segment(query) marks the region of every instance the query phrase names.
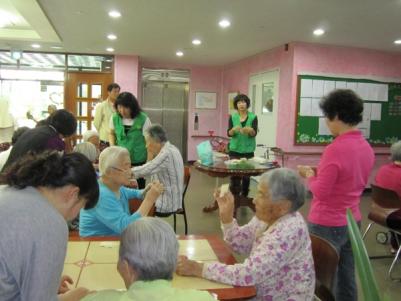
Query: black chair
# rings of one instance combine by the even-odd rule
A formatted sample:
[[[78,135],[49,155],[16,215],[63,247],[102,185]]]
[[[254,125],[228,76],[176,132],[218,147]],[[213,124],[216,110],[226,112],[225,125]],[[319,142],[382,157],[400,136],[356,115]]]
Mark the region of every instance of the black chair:
[[[187,218],[185,207],[185,197],[186,193],[190,180],[191,175],[190,172],[190,167],[188,166],[184,166],[184,189],[182,199],[182,208],[181,208],[174,212],[162,213],[154,211],[154,216],[161,217],[168,217],[172,215],[173,215],[174,221],[174,230],[176,233],[176,214],[183,215],[184,221],[185,231],[185,235],[189,234],[188,233],[188,229]]]

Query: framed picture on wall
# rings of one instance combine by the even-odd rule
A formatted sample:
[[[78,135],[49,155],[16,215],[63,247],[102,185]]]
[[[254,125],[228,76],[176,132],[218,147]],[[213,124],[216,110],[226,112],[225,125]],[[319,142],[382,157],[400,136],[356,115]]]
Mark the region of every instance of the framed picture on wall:
[[[261,113],[264,114],[268,114],[273,112],[274,92],[274,82],[270,82],[266,83],[263,83],[262,86],[262,104]]]
[[[234,107],[234,100],[235,96],[236,96],[240,93],[238,92],[229,92],[228,95],[228,113],[231,114],[232,114],[236,112],[236,109]]]
[[[198,109],[216,109],[217,107],[217,93],[215,92],[195,92],[195,108]]]

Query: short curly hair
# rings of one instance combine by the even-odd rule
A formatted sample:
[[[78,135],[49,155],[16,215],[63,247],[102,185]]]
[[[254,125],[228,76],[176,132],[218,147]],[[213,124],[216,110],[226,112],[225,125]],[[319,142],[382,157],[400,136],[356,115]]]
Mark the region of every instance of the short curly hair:
[[[136,98],[132,93],[128,92],[123,92],[118,95],[118,96],[114,104],[114,106],[117,113],[118,111],[118,107],[119,105],[130,109],[131,111],[131,118],[135,118],[142,111]],[[119,113],[118,114],[122,117]]]
[[[341,121],[349,125],[354,126],[362,121],[363,106],[363,102],[361,98],[353,91],[348,89],[338,89],[333,91],[326,96],[322,99],[319,105],[323,112],[324,116],[330,120],[332,120],[336,117]]]
[[[250,100],[248,96],[244,94],[239,94],[236,96],[235,97],[233,101],[233,104],[235,109],[238,110],[238,109],[237,105],[239,101],[243,101],[246,102],[247,106],[248,109],[250,106]]]

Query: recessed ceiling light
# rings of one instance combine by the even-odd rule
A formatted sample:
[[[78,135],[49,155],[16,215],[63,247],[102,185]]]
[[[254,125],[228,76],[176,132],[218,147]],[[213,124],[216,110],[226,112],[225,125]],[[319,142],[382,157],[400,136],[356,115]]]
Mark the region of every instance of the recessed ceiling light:
[[[397,44],[401,44],[401,39],[397,40],[395,40],[394,43]]]
[[[197,39],[194,39],[192,42],[192,44],[196,45],[200,45],[202,43],[201,40]]]
[[[231,24],[229,20],[225,19],[224,19],[220,21],[219,24],[220,27],[225,28],[229,27]]]
[[[108,66],[105,66],[106,69],[110,69],[112,67]]]
[[[110,40],[116,40],[117,38],[118,37],[114,34],[111,34],[107,35],[107,38]]]
[[[114,60],[110,59],[106,59],[105,62],[112,62]]]
[[[60,46],[51,46],[52,49],[62,49],[62,47]]]
[[[41,48],[41,45],[37,44],[32,44],[31,47],[33,48],[37,48],[35,49],[40,48]]]
[[[121,13],[119,11],[113,10],[114,11],[110,11],[108,14],[109,16],[113,18],[117,18],[121,17]]]
[[[108,47],[110,48],[106,48],[106,51],[110,52],[114,52],[114,48]]]
[[[177,54],[175,55],[180,57],[184,55],[185,54],[181,51],[177,51],[176,53]]]
[[[317,30],[316,28],[313,32],[314,35],[319,36],[324,34],[325,32],[323,29],[319,28]]]

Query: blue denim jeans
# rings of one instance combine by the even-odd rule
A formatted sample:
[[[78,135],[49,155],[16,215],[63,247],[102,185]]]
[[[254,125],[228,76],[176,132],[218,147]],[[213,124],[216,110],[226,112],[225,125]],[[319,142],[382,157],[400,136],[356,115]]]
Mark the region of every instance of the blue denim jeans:
[[[340,301],[357,301],[357,290],[355,278],[354,261],[351,245],[348,233],[347,226],[331,227],[308,223],[309,232],[325,239],[331,243],[336,249],[339,255],[339,263],[334,283],[334,292],[335,300]]]

